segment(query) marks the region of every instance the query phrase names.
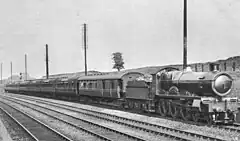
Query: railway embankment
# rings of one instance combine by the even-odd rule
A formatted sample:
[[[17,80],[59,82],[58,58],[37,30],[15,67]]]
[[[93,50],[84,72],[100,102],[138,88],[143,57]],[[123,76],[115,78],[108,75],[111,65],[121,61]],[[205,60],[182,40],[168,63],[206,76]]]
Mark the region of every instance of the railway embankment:
[[[0,141],[12,141],[12,140],[3,122],[2,123],[2,118],[0,118]]]

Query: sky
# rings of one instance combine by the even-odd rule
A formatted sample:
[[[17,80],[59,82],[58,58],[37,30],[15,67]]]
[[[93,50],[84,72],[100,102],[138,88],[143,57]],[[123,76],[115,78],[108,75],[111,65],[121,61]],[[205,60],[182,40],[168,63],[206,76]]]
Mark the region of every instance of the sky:
[[[183,38],[183,0],[0,0],[0,60],[3,64],[3,78],[10,76],[10,63],[12,60],[13,68],[13,74],[19,74],[19,72],[24,72],[24,56],[26,53],[28,58],[27,65],[27,69],[29,74],[34,77],[39,77],[45,75],[45,45],[48,44],[49,48],[49,73],[53,74],[84,71],[83,31],[82,33],[83,22],[87,24],[88,37],[87,60],[89,70],[108,71],[112,71],[112,65],[111,54],[114,52],[122,52],[126,69],[148,66],[158,66],[170,64],[178,64],[182,63]],[[224,59],[233,56],[240,55],[240,0],[188,0],[188,63],[213,61],[219,59]]]

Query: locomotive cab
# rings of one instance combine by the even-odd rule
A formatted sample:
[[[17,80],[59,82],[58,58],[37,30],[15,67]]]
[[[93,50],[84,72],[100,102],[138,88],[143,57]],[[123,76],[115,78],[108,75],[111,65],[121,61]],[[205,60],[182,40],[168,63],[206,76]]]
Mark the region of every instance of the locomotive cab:
[[[209,71],[219,71],[220,69],[219,68],[219,64],[215,63],[210,63],[209,66]]]

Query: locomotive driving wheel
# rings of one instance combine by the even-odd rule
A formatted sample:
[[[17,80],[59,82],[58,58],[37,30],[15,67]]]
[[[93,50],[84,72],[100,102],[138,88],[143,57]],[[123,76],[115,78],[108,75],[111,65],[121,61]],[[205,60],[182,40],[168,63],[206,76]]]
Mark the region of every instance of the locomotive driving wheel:
[[[161,103],[162,114],[160,115],[165,116],[167,116],[168,110],[167,112],[167,107],[165,101],[162,100]]]
[[[178,116],[179,112],[176,104],[172,103],[169,103],[169,112],[172,118],[176,118]]]
[[[205,119],[208,125],[213,125],[214,123],[212,114],[211,113],[207,115],[206,114]]]
[[[138,110],[142,107],[141,106],[139,103],[135,102],[133,104],[134,107],[133,108]]]
[[[134,107],[134,103],[131,101],[129,101],[128,104],[129,109],[133,109]]]
[[[161,108],[160,103],[159,101],[155,103],[156,107],[155,105],[156,109],[155,108],[156,113],[160,114],[161,112],[160,106]]]
[[[166,116],[167,114],[166,106],[164,101],[162,100],[161,100],[157,102],[157,107],[156,112],[162,116]]]
[[[200,113],[199,112],[196,112],[192,113],[192,119],[194,122],[198,122],[200,118]]]
[[[193,108],[191,112],[192,117],[192,121],[196,122],[200,122],[199,121],[201,117],[201,113],[199,109],[197,108]]]
[[[191,119],[191,116],[190,109],[186,107],[180,107],[180,115],[183,120],[187,121]]]

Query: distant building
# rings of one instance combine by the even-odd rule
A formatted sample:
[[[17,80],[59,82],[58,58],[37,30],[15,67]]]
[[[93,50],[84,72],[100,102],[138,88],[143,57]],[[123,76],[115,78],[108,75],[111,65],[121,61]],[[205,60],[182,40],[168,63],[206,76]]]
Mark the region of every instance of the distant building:
[[[49,78],[68,78],[81,76],[85,75],[85,72],[83,71],[81,72],[71,73],[67,73],[57,74],[49,75]],[[94,74],[97,73],[101,73],[98,71],[88,71],[88,75]],[[46,79],[46,76],[43,76],[42,79]]]
[[[231,57],[227,59],[223,60],[219,60],[210,62],[200,63],[195,63],[189,64],[189,65],[193,71],[199,72],[208,71],[214,71],[212,70],[216,69],[220,71],[240,71],[240,56],[234,56],[236,57]],[[174,65],[174,66],[179,68],[181,71],[182,67],[182,63],[181,65]]]

